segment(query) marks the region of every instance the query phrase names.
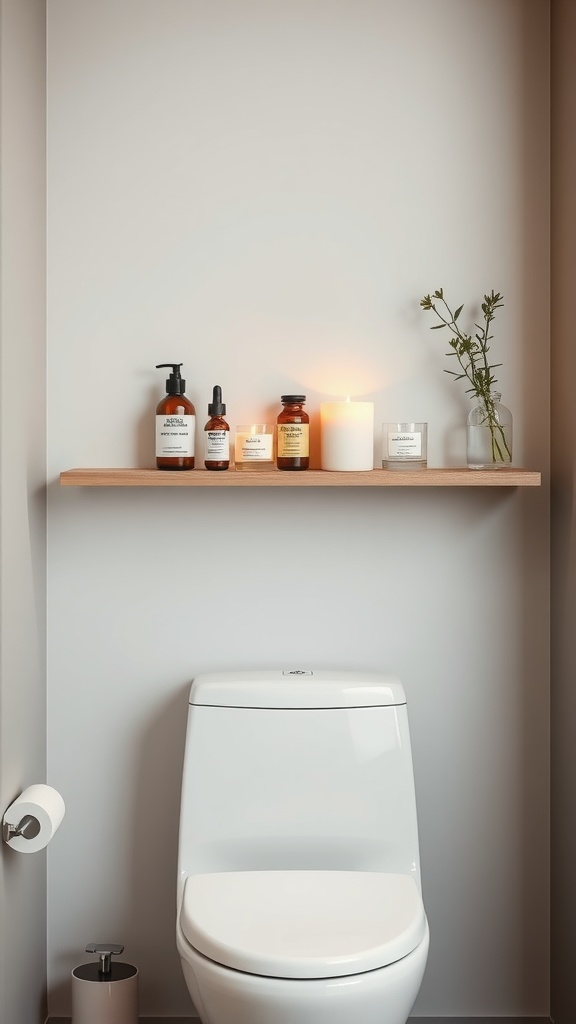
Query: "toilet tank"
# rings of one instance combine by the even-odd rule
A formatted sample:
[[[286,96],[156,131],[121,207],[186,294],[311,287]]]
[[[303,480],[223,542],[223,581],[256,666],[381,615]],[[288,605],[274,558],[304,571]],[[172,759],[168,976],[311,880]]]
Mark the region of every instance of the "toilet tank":
[[[191,686],[183,777],[179,842],[179,885],[190,873],[242,870],[304,869],[409,872],[421,887],[414,783],[405,695],[399,680],[371,673],[269,671],[198,675]]]

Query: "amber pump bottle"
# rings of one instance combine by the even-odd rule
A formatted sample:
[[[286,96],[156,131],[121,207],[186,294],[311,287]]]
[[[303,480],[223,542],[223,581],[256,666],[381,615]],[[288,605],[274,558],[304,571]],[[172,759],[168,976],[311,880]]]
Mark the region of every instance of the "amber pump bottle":
[[[190,470],[194,468],[195,460],[195,407],[184,394],[186,382],[180,375],[181,363],[169,363],[167,364],[156,364],[156,368],[168,367],[172,370],[166,382],[166,395],[156,408],[156,465],[159,470]]]
[[[302,408],[307,398],[303,395],[282,395],[281,400],[283,407],[282,411],[277,418],[277,449],[276,462],[278,470],[306,470],[309,466],[309,416]]]
[[[205,467],[209,470],[227,470],[230,464],[229,425],[223,418],[226,411],[226,405],[222,403],[222,391],[220,386],[213,386],[213,401],[208,406],[208,413],[210,418],[205,427]]]

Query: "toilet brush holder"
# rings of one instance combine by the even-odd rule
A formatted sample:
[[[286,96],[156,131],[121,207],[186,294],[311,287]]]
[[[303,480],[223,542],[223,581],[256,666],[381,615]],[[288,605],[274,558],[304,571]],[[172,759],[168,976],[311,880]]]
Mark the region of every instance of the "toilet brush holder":
[[[132,965],[117,961],[112,961],[112,956],[122,953],[124,945],[111,943],[87,944],[86,952],[99,954],[99,960],[94,962],[78,966],[72,972],[72,1024],[138,1024],[138,969]]]

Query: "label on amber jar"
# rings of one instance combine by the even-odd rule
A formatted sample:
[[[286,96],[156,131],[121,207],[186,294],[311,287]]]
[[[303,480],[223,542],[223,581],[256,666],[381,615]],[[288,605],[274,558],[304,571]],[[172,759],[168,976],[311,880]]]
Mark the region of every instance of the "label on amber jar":
[[[286,423],[277,425],[277,454],[279,458],[309,457],[309,424],[294,424]]]
[[[156,457],[193,457],[195,453],[195,415],[156,415]]]

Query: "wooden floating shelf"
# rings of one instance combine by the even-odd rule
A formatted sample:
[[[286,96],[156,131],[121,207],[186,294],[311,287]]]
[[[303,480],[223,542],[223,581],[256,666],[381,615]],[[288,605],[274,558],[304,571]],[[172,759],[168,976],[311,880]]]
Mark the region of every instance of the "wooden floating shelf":
[[[224,471],[209,471],[201,468],[188,471],[168,471],[153,469],[121,469],[77,468],[60,473],[61,486],[118,487],[351,487],[501,487],[540,486],[541,474],[535,471],[507,467],[494,470],[472,470],[465,468],[429,468],[417,471],[394,471],[379,469],[363,472],[332,472],[319,470],[250,472],[231,469]]]

